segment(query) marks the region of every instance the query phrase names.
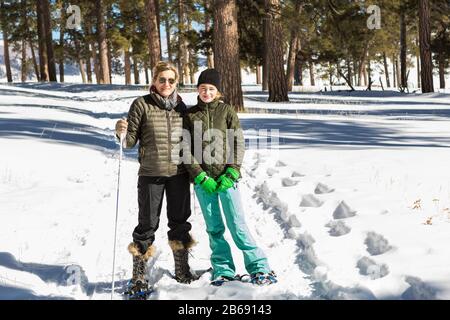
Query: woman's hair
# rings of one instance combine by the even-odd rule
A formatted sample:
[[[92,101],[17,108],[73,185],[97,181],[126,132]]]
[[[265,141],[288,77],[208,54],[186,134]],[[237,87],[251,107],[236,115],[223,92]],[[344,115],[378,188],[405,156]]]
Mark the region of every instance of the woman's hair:
[[[156,81],[158,76],[161,72],[168,71],[173,71],[175,74],[175,80],[178,81],[179,77],[178,72],[175,66],[169,62],[163,61],[159,61],[153,69],[152,71],[153,75],[153,82],[155,82]]]

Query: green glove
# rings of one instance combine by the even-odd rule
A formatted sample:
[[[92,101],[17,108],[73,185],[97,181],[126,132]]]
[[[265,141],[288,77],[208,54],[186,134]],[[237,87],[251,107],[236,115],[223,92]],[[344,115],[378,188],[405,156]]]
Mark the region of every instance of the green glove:
[[[217,179],[218,186],[217,191],[218,192],[223,192],[232,187],[233,187],[234,183],[234,181],[224,174]]]
[[[203,171],[194,179],[194,183],[201,186],[203,190],[209,194],[211,194],[215,192],[217,187],[217,182],[213,179],[207,176],[206,172]]]
[[[206,176],[207,176],[206,172],[203,171],[195,177],[194,182],[196,185],[201,184]]]
[[[236,181],[239,179],[240,175],[239,171],[231,167],[228,167],[226,170],[225,174],[230,178]]]
[[[219,184],[217,191],[218,192],[222,192],[234,186],[235,181],[236,182],[240,175],[238,171],[231,167],[228,167],[225,173],[223,174],[217,179],[217,183]]]
[[[209,194],[211,194],[215,192],[217,188],[217,182],[213,179],[209,177],[204,181],[204,182],[200,184],[200,185],[205,192]]]

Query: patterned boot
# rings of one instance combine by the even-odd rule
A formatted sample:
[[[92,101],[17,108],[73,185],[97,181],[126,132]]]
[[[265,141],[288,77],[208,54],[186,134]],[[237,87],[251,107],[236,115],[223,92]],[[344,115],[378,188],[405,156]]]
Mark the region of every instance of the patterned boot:
[[[141,300],[145,299],[151,291],[148,284],[147,275],[147,263],[149,258],[154,255],[155,250],[155,246],[150,246],[147,250],[145,254],[141,254],[141,253],[138,247],[135,243],[131,243],[128,247],[129,252],[132,254],[133,260],[133,274],[131,279],[128,284],[128,289],[126,293],[130,299],[134,299]]]
[[[191,273],[190,268],[188,261],[190,249],[196,242],[192,241],[184,245],[181,241],[173,240],[168,242],[173,252],[174,259],[175,265],[175,278],[177,282],[184,283],[189,284],[189,283],[198,279],[199,278]]]

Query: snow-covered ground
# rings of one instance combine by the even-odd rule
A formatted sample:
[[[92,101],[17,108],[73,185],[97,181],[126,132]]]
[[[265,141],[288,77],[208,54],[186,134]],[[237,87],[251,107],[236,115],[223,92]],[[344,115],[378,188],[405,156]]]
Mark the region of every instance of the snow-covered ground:
[[[251,147],[246,151],[241,189],[249,229],[266,254],[279,279],[277,284],[265,287],[236,282],[228,283],[221,287],[210,287],[208,272],[191,285],[179,284],[170,277],[174,267],[171,251],[167,243],[167,221],[163,203],[162,219],[155,243],[158,249],[156,257],[150,261],[150,279],[155,289],[152,299],[450,299],[450,251],[448,247],[450,234],[450,95],[404,95],[394,92],[358,92],[294,93],[290,95],[292,103],[265,103],[266,94],[250,86],[245,93],[248,112],[239,115],[250,145],[259,137],[260,148]],[[12,86],[0,85],[0,253],[0,299],[110,299],[119,147],[112,133],[116,120],[126,115],[131,100],[146,93],[140,87],[82,85],[78,84],[20,84]],[[131,258],[126,249],[137,221],[137,169],[136,150],[126,151],[122,164],[116,266],[116,300],[131,274]],[[193,235],[198,242],[189,259],[194,270],[203,270],[209,267],[209,245],[201,212],[193,196],[192,215]],[[242,256],[228,234],[239,273],[245,273]],[[264,133],[280,143],[279,148],[262,144]],[[196,93],[182,93],[187,104],[195,103]]]

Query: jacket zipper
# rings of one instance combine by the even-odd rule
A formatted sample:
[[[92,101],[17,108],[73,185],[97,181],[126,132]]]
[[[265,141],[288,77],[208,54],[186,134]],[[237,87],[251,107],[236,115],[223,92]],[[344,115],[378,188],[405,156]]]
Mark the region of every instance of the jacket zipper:
[[[171,153],[171,148],[172,150],[171,143],[171,129],[170,118],[169,111],[166,110],[167,127],[168,129],[168,160],[169,158],[168,165],[168,171],[169,175],[171,175],[170,171]]]
[[[209,104],[206,104],[207,117],[208,133],[209,142],[211,143],[211,139],[210,124],[210,117],[209,108]],[[207,164],[208,172],[207,172],[210,177],[211,174],[211,164]]]

